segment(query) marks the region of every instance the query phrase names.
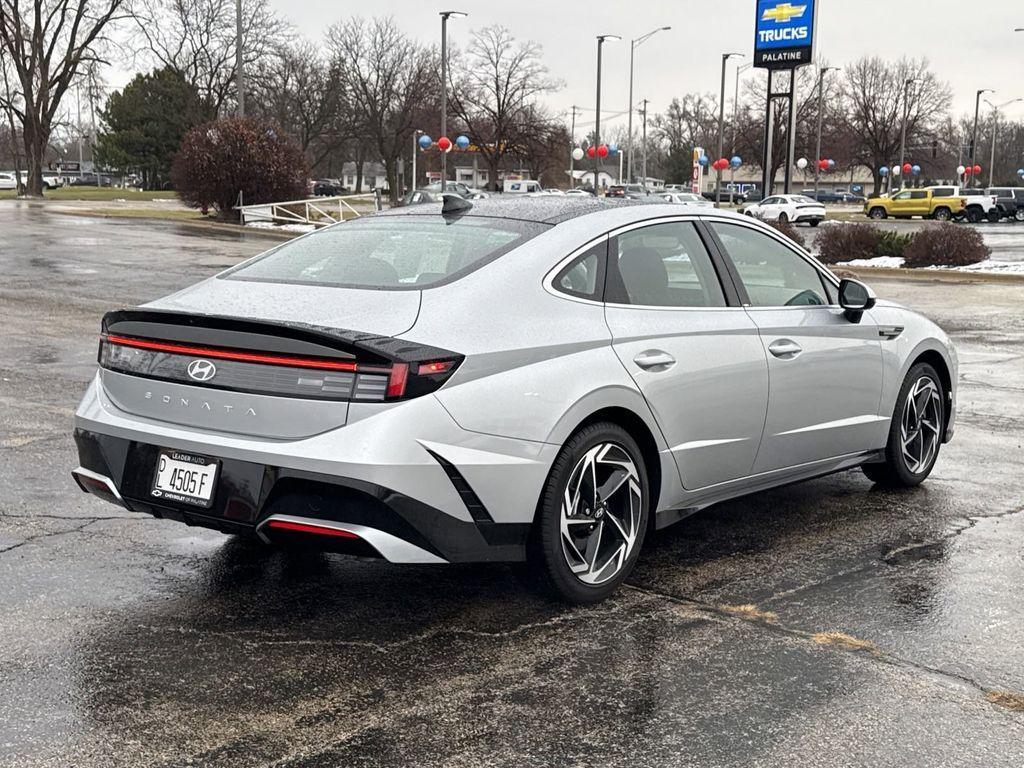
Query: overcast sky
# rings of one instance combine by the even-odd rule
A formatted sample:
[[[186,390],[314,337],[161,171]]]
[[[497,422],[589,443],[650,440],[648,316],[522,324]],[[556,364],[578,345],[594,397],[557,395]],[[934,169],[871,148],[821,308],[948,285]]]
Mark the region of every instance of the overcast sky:
[[[588,0],[451,0],[451,6],[424,0],[376,0],[354,4],[329,0],[271,0],[272,5],[306,37],[320,39],[325,27],[348,14],[392,15],[406,32],[427,43],[440,43],[439,10],[462,10],[471,16],[449,22],[450,39],[464,44],[471,29],[497,23],[507,26],[518,38],[535,40],[543,46],[545,60],[553,75],[565,82],[562,90],[547,100],[553,108],[567,112],[573,103],[587,109],[585,120],[592,121],[595,96],[596,34],[619,34],[624,42],[604,46],[602,112],[627,110],[629,41],[661,26],[670,25],[673,30],[659,33],[637,49],[635,99],[649,98],[651,112],[662,112],[674,96],[690,91],[719,92],[721,52],[734,50],[752,56],[755,0]],[[1024,33],[1013,33],[1014,27],[1024,27],[1024,0],[819,0],[817,54],[838,65],[864,55],[928,57],[937,75],[952,85],[956,112],[973,112],[975,90],[994,87],[998,93],[989,97],[997,104],[1024,96]],[[1009,118],[1024,118],[1024,103],[1011,105],[1006,111]],[[730,64],[726,99],[732,98],[734,60]]]

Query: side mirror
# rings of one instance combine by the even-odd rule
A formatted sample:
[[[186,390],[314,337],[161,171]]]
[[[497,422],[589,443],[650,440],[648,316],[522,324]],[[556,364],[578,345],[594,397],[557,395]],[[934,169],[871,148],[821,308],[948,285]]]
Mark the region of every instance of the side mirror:
[[[839,302],[850,322],[859,322],[864,311],[869,310],[876,305],[876,297],[871,288],[859,281],[851,279],[842,279],[839,288]]]

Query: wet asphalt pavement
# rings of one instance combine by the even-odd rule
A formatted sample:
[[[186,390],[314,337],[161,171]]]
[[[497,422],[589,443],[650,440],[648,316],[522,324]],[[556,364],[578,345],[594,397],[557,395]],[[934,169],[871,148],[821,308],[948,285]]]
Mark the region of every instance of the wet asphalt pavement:
[[[1024,282],[875,279],[877,292],[926,311],[954,336],[961,356],[959,424],[927,484],[909,492],[878,491],[856,470],[711,508],[655,536],[626,588],[602,606],[571,610],[532,595],[503,566],[411,567],[332,556],[271,552],[209,532],[126,512],[78,491],[69,475],[77,460],[70,435],[73,407],[94,369],[99,318],[105,310],[166,294],[270,245],[266,239],[206,235],[178,226],[64,216],[14,203],[0,203],[0,677],[0,766],[654,766],[893,765],[1020,766],[1024,760],[1024,461]]]

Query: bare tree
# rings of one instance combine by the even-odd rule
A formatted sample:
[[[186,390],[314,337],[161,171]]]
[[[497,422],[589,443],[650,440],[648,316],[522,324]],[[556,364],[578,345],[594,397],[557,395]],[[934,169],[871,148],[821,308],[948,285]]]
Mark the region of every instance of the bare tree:
[[[20,0],[0,0],[0,44],[17,80],[20,99],[11,99],[7,93],[0,95],[0,106],[12,112],[21,124],[27,169],[26,195],[42,195],[42,165],[43,157],[61,101],[75,81],[83,64],[98,58],[97,51],[105,41],[103,36],[109,25],[124,17],[126,0],[32,0],[23,4]]]
[[[843,93],[849,112],[849,125],[857,138],[856,159],[873,171],[876,193],[881,185],[880,167],[889,165],[898,160],[904,109],[907,116],[907,144],[912,147],[923,141],[947,114],[951,103],[951,88],[929,70],[928,60],[901,59],[893,65],[876,57],[865,57],[845,67]],[[905,86],[909,79],[915,81],[910,88]]]
[[[471,42],[465,53],[454,57],[452,72],[453,83],[449,90],[453,115],[465,126],[467,133],[488,166],[490,182],[497,183],[499,168],[506,157],[519,151],[519,147],[547,129],[547,119],[537,105],[539,97],[560,88],[560,82],[550,77],[542,59],[542,47],[533,41],[517,42],[508,29],[497,24],[473,32]]]
[[[671,183],[682,183],[690,180],[693,149],[697,147],[710,148],[714,143],[717,132],[717,99],[711,95],[687,94],[680,98],[673,99],[665,113],[652,116],[650,135],[667,147],[663,164],[663,170],[666,180]]]
[[[355,18],[331,27],[328,33],[328,43],[333,62],[346,86],[347,100],[358,123],[360,135],[373,145],[385,168],[392,201],[397,202],[399,194],[398,161],[411,142],[413,131],[419,126],[421,110],[435,99],[438,85],[435,73],[435,58],[432,53],[401,32],[391,18],[376,18],[370,21]]]
[[[356,130],[351,108],[345,98],[350,95],[344,80],[344,70],[335,63],[328,61],[318,48],[309,42],[302,42],[297,45],[286,44],[280,47],[274,56],[266,58],[250,76],[253,91],[246,99],[254,111],[275,120],[299,142],[312,167],[318,166],[324,159],[352,137]]]
[[[220,113],[235,91],[236,33],[236,12],[234,0],[136,0],[134,8],[137,35],[146,49],[142,57],[159,66],[172,66],[210,103],[216,113]],[[276,47],[287,42],[291,32],[289,26],[274,14],[266,0],[245,0],[243,19],[243,65],[247,70],[254,69],[266,58],[273,56]]]

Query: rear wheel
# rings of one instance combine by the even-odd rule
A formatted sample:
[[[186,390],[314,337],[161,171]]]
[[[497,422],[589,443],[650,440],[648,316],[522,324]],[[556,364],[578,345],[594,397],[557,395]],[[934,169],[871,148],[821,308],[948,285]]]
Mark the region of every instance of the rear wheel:
[[[813,219],[809,221],[809,225],[812,227],[817,227],[820,222],[816,219]]]
[[[1017,208],[1014,214],[1014,219],[1018,222],[1024,221],[1024,207],[1020,208]]]
[[[935,210],[933,216],[936,220],[945,221],[950,220],[951,216],[951,209],[944,207],[940,207]]]
[[[997,210],[988,211],[987,218],[990,223],[998,223],[1002,217],[1001,213]]]
[[[967,218],[970,223],[978,223],[983,219],[984,215],[980,207],[975,206],[968,209],[967,214]]]
[[[862,469],[869,479],[878,484],[894,487],[914,487],[928,477],[938,456],[944,430],[944,394],[940,378],[933,367],[923,362],[911,368],[901,388],[891,423],[884,463],[862,465]]]
[[[781,212],[778,217],[778,221],[781,223],[786,223],[790,220],[788,216],[785,212]]]
[[[871,208],[869,212],[869,218],[874,220],[878,220],[885,219],[887,215],[885,209],[879,206]]]
[[[584,428],[573,436],[563,447],[555,461],[541,496],[529,554],[531,575],[538,577],[545,587],[563,600],[576,604],[594,603],[611,595],[631,572],[643,543],[648,517],[649,483],[641,452],[632,437],[615,423],[599,423]]]

